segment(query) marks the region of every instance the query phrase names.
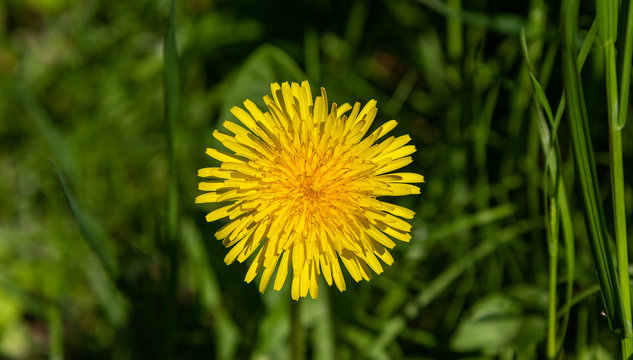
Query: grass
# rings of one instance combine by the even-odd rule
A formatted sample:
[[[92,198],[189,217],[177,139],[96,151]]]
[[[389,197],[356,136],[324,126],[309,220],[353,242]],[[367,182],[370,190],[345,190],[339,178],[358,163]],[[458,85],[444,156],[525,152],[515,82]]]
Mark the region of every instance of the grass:
[[[533,359],[628,359],[633,352],[628,248],[633,194],[628,167],[633,157],[631,126],[627,126],[633,44],[633,2],[608,0],[557,3],[448,0],[268,3],[243,1],[77,2],[52,0],[1,3],[0,16],[0,190],[0,358],[87,358],[348,359]],[[211,236],[223,223],[205,223],[206,208],[194,205],[197,169],[210,164],[203,150],[215,144],[210,132],[231,116],[228,110],[248,97],[260,105],[271,81],[304,80],[325,88],[336,103],[378,100],[378,125],[395,117],[398,135],[409,133],[418,149],[410,169],[426,176],[421,195],[396,200],[415,211],[411,243],[396,246],[394,264],[369,282],[349,283],[345,294],[321,284],[318,299],[291,304],[288,288],[262,293],[242,280],[248,264],[224,265],[225,249]]]

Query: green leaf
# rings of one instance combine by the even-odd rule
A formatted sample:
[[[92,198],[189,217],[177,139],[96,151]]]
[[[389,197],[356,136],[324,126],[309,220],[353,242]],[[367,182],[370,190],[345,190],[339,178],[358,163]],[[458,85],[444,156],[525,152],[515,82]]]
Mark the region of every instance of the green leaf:
[[[545,111],[551,127],[554,128],[554,116],[551,107],[543,90],[533,73],[530,72],[530,76],[535,93],[535,98],[543,108]]]
[[[536,293],[540,295],[535,298],[522,298],[511,297],[506,294],[495,294],[484,298],[478,302],[470,309],[469,314],[462,319],[450,343],[453,350],[460,351],[482,351],[489,354],[497,354],[508,349],[515,349],[519,353],[534,347],[545,338],[546,322],[543,316],[527,311],[531,307],[541,310],[544,304],[543,296],[546,304],[546,294],[539,289],[525,289],[519,290],[520,293],[532,296]]]

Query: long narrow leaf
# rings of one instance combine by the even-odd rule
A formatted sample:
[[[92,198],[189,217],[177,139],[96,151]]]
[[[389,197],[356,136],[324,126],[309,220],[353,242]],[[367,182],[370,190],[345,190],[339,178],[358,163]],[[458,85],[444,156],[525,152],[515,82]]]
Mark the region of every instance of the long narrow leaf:
[[[614,331],[621,331],[625,326],[623,308],[620,296],[620,290],[615,271],[613,258],[607,247],[607,231],[603,212],[598,195],[598,185],[592,146],[589,134],[588,121],[584,98],[576,58],[576,38],[579,4],[579,0],[563,0],[561,15],[563,54],[563,71],[564,87],[568,108],[568,116],[571,126],[574,159],[578,172],[585,208],[586,221],[589,227],[591,247],[602,292],[603,299],[610,325]]]
[[[77,223],[84,238],[103,266],[106,271],[114,281],[117,279],[117,265],[113,256],[106,245],[105,235],[102,229],[95,224],[95,222],[84,213],[77,203],[67,184],[66,179],[55,163],[51,160],[56,172],[70,210]]]
[[[622,2],[622,10],[627,10],[621,13],[626,16],[626,26],[622,35],[624,36],[624,46],[621,59],[620,83],[620,98],[618,116],[618,126],[621,130],[625,125],[628,117],[629,97],[630,92],[631,72],[633,53],[633,1],[626,0]]]

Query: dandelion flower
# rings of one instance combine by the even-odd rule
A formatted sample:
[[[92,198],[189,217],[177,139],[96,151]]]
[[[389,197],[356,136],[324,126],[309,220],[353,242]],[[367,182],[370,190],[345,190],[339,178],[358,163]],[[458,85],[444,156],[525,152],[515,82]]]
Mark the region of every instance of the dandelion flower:
[[[199,183],[199,189],[206,192],[196,198],[196,203],[228,203],[209,213],[205,218],[209,222],[228,217],[229,221],[215,235],[230,250],[224,260],[228,264],[255,256],[244,280],[250,283],[261,270],[260,292],[265,290],[275,270],[274,290],[280,290],[292,269],[291,297],[296,300],[310,293],[313,298],[318,297],[318,278],[321,274],[329,286],[334,283],[341,292],[346,290],[342,267],[345,267],[355,281],[369,280],[373,273],[383,273],[381,261],[388,265],[394,262],[388,250],[395,246],[394,239],[406,242],[410,240],[411,225],[402,219],[413,219],[414,211],[378,199],[385,196],[400,196],[420,193],[420,188],[408,183],[420,183],[425,180],[420,174],[405,172],[393,172],[411,163],[415,147],[407,144],[411,139],[408,135],[388,137],[378,143],[398,123],[394,120],[388,121],[365,137],[377,113],[376,101],[372,100],[363,107],[358,102],[353,106],[332,104],[330,111],[325,90],[313,101],[309,84],[306,80],[301,84],[273,83],[271,87],[272,97],[263,97],[269,111],[263,113],[250,99],[244,102],[245,109],[234,107],[230,111],[243,125],[227,120],[222,125],[231,133],[215,130],[212,135],[233,153],[209,148],[207,154],[220,162],[222,166],[199,169],[198,175],[212,180]]]

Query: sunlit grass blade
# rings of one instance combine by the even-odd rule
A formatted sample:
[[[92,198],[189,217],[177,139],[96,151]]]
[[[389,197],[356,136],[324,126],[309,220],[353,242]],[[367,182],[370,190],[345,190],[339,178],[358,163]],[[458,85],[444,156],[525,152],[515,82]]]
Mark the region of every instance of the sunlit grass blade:
[[[624,306],[623,337],[622,344],[623,358],[627,359],[633,355],[633,330],[631,326],[632,319],[631,308],[629,276],[628,246],[626,225],[623,160],[622,135],[621,130],[627,114],[619,115],[619,109],[628,110],[628,87],[626,90],[627,102],[620,105],[618,91],[618,76],[616,56],[616,46],[618,22],[618,10],[619,2],[615,0],[596,0],[596,4],[599,29],[599,36],[604,53],[604,62],[607,108],[609,128],[611,185],[613,209],[614,214],[618,277],[620,282],[621,300]],[[630,83],[630,63],[622,68],[623,72],[627,72],[627,79],[620,78],[620,81]],[[630,62],[630,54],[626,54],[626,49],[623,57],[629,57],[628,61]],[[632,37],[628,33],[626,37]]]
[[[562,5],[561,16],[563,54],[562,58],[564,87],[572,136],[574,157],[585,207],[586,222],[589,228],[591,247],[602,292],[603,299],[610,325],[614,331],[621,332],[626,328],[620,289],[616,274],[612,255],[608,250],[607,242],[608,238],[604,216],[598,195],[598,185],[592,146],[589,134],[587,114],[576,58],[576,38],[579,4],[578,0],[565,0]]]

